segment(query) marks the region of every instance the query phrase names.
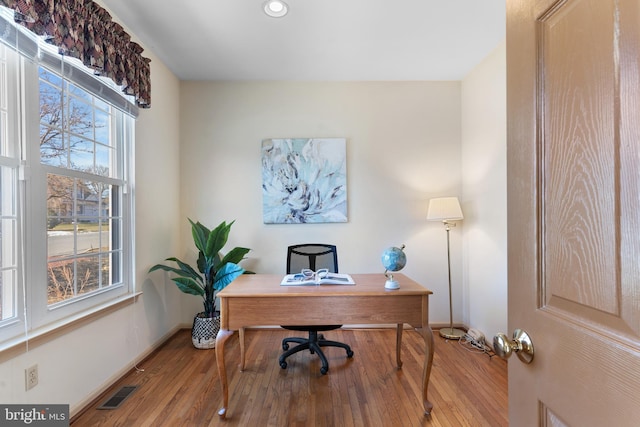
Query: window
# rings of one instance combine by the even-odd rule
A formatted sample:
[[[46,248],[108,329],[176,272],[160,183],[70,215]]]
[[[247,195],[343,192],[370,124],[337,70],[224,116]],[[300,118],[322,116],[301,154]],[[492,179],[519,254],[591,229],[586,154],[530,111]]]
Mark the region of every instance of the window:
[[[123,97],[111,82],[94,76],[78,61],[60,56],[56,50],[21,28],[14,26],[10,19],[0,15],[0,29],[13,28],[14,40],[0,39],[0,342],[89,310],[132,293],[133,249],[133,203],[131,191],[134,115],[138,109],[128,100],[123,103]]]
[[[51,306],[122,284],[122,274],[121,270],[123,253],[121,231],[121,192],[124,182],[119,176],[121,172],[117,160],[122,149],[122,141],[114,136],[118,127],[117,112],[108,104],[41,65],[39,69],[40,161],[47,173],[47,274],[47,304]]]
[[[16,82],[16,55],[0,43],[0,327],[4,330],[16,331],[22,318],[18,304],[22,296],[21,289],[18,285],[20,278],[18,263],[19,244],[18,219],[18,175],[20,164],[20,150],[16,143],[18,123],[15,105],[15,101],[17,94],[17,86],[11,84]]]

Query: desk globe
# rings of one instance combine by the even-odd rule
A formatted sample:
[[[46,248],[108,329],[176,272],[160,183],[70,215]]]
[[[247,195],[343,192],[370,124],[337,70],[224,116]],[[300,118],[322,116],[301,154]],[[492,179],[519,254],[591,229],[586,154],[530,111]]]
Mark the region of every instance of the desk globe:
[[[393,274],[386,272],[390,271],[394,272],[400,270],[406,266],[406,256],[404,252],[405,245],[403,244],[400,248],[396,247],[390,247],[384,250],[381,257],[382,264],[385,268],[385,275],[387,278],[385,285],[385,289],[399,289],[399,285],[397,281],[393,279]]]

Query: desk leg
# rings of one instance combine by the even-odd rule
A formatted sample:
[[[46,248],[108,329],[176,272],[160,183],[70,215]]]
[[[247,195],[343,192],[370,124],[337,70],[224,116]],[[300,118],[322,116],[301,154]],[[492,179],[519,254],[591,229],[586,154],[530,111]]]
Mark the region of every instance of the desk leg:
[[[428,325],[415,329],[423,336],[425,343],[425,357],[423,369],[423,404],[426,416],[430,414],[433,408],[433,404],[427,399],[427,393],[429,380],[432,366],[434,351],[434,340],[433,333],[430,327]]]
[[[397,368],[399,369],[402,367],[401,352],[402,337],[403,331],[403,324],[397,324],[397,335],[396,350]]]
[[[244,327],[239,329],[240,352],[240,371],[244,371],[245,369],[245,329]]]
[[[233,331],[220,329],[217,335],[216,340],[215,355],[216,353],[217,365],[222,388],[223,402],[223,407],[218,412],[219,416],[224,419],[227,411],[229,394],[228,389],[227,373],[226,370],[224,356],[224,346],[227,339],[233,335]]]

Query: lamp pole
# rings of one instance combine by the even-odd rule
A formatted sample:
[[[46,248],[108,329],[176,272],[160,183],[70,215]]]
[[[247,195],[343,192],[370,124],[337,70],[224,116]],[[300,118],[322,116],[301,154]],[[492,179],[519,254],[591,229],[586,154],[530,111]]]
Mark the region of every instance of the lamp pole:
[[[443,220],[445,227],[447,238],[447,251],[448,273],[449,296],[450,320],[450,328],[440,328],[439,334],[443,337],[447,339],[458,339],[462,338],[465,334],[464,330],[453,328],[452,294],[451,264],[450,255],[450,230],[451,226],[455,226],[455,224],[450,224],[447,220]]]

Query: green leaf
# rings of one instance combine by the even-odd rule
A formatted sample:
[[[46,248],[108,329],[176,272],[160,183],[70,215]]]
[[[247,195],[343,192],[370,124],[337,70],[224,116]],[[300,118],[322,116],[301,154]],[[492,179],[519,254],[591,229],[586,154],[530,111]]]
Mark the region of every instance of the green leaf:
[[[223,264],[221,262],[220,252],[216,252],[215,256],[213,258],[211,265],[214,267],[218,267]]]
[[[243,260],[245,256],[251,249],[240,247],[234,247],[231,251],[227,253],[221,261],[222,264],[229,262],[231,263],[238,264]]]
[[[228,239],[231,227],[235,221],[235,220],[228,224],[224,221],[218,225],[215,229],[211,231],[207,243],[205,254],[208,257],[215,257],[217,253],[221,251]]]
[[[171,271],[176,269],[162,264],[157,264],[153,266],[147,271],[150,273],[157,270]]]
[[[192,236],[195,244],[197,248],[201,252],[205,252],[206,250],[207,241],[210,235],[210,230],[199,222],[195,223],[190,219],[189,220],[192,226]]]
[[[202,279],[201,275],[197,272],[188,264],[176,258],[171,258],[167,260],[171,260],[175,262],[179,265],[181,270],[184,274],[182,275],[194,278],[196,280],[202,280]]]
[[[201,274],[206,274],[206,270],[209,268],[207,260],[202,252],[199,252],[199,254],[197,262],[197,267]]]
[[[174,274],[184,275],[184,273],[181,269],[161,264],[158,264],[149,269],[149,273],[157,270],[161,270],[176,273]]]
[[[162,264],[157,264],[150,268],[149,272],[160,270],[171,272],[176,274],[182,277],[189,277],[195,280],[202,280],[201,275],[199,274],[191,267],[187,264],[176,258],[167,258],[166,261],[173,261],[177,263],[180,268],[178,268]]]
[[[193,280],[189,278],[181,277],[171,279],[176,283],[176,284],[181,291],[188,294],[204,296],[204,290],[198,283]]]

